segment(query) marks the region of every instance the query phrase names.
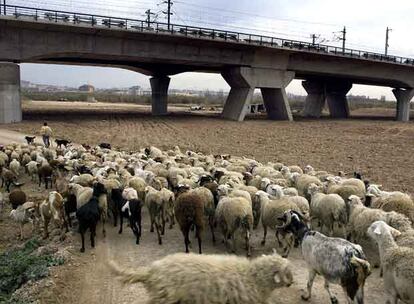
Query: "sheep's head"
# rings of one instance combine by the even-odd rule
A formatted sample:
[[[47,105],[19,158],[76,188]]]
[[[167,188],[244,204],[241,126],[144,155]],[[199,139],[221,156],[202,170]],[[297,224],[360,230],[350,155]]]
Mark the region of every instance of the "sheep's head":
[[[271,194],[273,196],[278,199],[284,196],[283,189],[281,186],[277,185],[270,185],[268,188],[267,192]]]
[[[390,236],[395,239],[397,237],[401,235],[400,231],[390,226],[383,221],[377,221],[373,223],[372,223],[370,227],[368,228],[367,233],[372,239],[378,242],[383,236]]]
[[[289,261],[275,253],[271,255],[264,255],[253,260],[250,267],[251,274],[256,280],[257,286],[261,289],[263,293],[270,293],[276,288],[285,287],[289,287],[293,282],[293,276],[291,268]]]
[[[316,183],[311,183],[308,187],[308,192],[311,196],[317,193],[321,192],[322,188],[322,187],[315,184]]]
[[[314,168],[312,166],[308,165],[307,164],[304,168],[304,173],[307,174],[308,174],[314,171]]]
[[[285,166],[283,166],[280,170],[280,171],[283,175],[291,173],[290,172],[290,171],[289,167]]]
[[[266,190],[266,189],[271,183],[270,179],[268,178],[262,178],[261,182],[260,183],[260,187],[262,190]]]

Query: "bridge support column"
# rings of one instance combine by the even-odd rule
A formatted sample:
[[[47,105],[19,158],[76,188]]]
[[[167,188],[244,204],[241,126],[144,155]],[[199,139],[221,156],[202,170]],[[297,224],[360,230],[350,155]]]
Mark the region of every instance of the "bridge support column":
[[[269,69],[242,67],[235,67],[225,71],[221,74],[231,88],[230,92],[223,109],[222,116],[227,119],[239,121],[243,121],[247,113],[248,106],[251,102],[255,88],[260,88],[262,92],[264,102],[268,115],[269,119],[278,120],[292,120],[292,116],[285,89],[294,77],[294,73],[286,71]]]
[[[339,81],[334,81],[326,83],[326,96],[331,118],[348,118],[350,114],[348,102],[346,97],[347,93],[351,90],[353,84],[349,82]]]
[[[410,104],[411,100],[414,96],[414,89],[395,89],[394,88],[393,93],[397,100],[397,107],[396,120],[399,121],[408,122],[410,119]]]
[[[320,118],[326,99],[325,88],[325,84],[320,81],[316,81],[308,80],[302,82],[302,85],[308,94],[306,98],[303,113],[304,117],[316,118]]]
[[[285,89],[286,88],[261,88],[264,103],[267,113],[269,120],[287,120],[292,121],[293,119]]]
[[[155,76],[150,79],[150,81],[152,92],[152,115],[160,116],[161,115],[166,115],[168,111],[168,91],[170,80],[169,76]]]
[[[22,119],[21,99],[20,92],[20,66],[17,64],[5,62],[0,62],[0,123],[7,123],[20,122]]]

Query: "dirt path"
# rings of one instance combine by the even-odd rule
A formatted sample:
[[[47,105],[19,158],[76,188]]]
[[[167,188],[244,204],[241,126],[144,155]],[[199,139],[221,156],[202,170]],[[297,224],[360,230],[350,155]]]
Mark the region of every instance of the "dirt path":
[[[26,135],[21,133],[9,130],[4,129],[0,129],[0,144],[6,145],[14,142],[17,143],[24,143],[26,142],[24,138]]]
[[[149,232],[148,214],[144,210],[143,235],[140,246],[135,244],[133,235],[129,227],[125,227],[122,235],[118,235],[118,228],[107,227],[107,236],[104,240],[99,228],[97,248],[91,250],[87,243],[86,252],[81,258],[88,261],[87,266],[81,269],[79,285],[81,289],[74,298],[81,303],[111,304],[146,303],[148,299],[144,288],[140,284],[123,286],[112,277],[107,268],[106,263],[110,258],[124,267],[133,269],[142,266],[175,252],[183,252],[184,248],[182,236],[177,227],[172,230],[167,229],[162,246],[157,245],[156,234]],[[294,268],[295,283],[289,289],[282,289],[275,292],[272,303],[305,303],[300,298],[300,290],[306,286],[307,274],[306,265],[302,258],[299,250],[294,250],[289,258]],[[367,281],[366,302],[374,304],[384,302],[384,295],[382,281],[379,277],[379,273],[376,268],[373,273]],[[276,242],[272,234],[268,234],[268,242],[264,248],[260,244],[262,229],[253,232],[253,256],[259,256],[263,254],[270,254]],[[329,303],[329,299],[323,287],[323,279],[319,276],[315,281],[312,300],[308,303]],[[213,247],[210,235],[206,230],[203,247],[204,253],[217,254],[223,254],[227,252],[225,246],[220,242]],[[340,287],[333,285],[332,289],[337,296],[341,304],[346,302]],[[243,256],[242,242],[240,237],[238,254]]]

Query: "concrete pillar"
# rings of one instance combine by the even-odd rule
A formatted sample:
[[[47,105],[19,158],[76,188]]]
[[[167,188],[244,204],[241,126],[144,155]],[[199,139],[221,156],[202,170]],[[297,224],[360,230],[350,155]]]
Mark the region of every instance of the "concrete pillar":
[[[0,62],[0,123],[7,123],[20,122],[22,119],[21,99],[20,92],[20,68],[18,64],[11,63],[5,62]]]
[[[241,87],[232,87],[230,91],[222,112],[222,117],[231,120],[239,121],[243,121],[246,115],[248,110],[248,106],[251,102],[254,92],[254,88],[249,87],[245,88]]]
[[[247,108],[251,101],[256,87],[261,89],[266,109],[270,119],[275,119],[292,120],[292,117],[285,90],[286,86],[291,82],[295,74],[284,70],[244,67],[234,67],[223,71],[222,76],[230,86],[231,90],[224,106],[222,114],[223,118],[239,121],[243,121],[247,112]]]
[[[168,112],[168,91],[170,80],[169,76],[155,76],[150,79],[150,81],[152,92],[152,115],[160,116],[161,115],[166,115]]]
[[[326,101],[325,86],[324,82],[320,81],[315,81],[310,80],[306,81],[303,81],[302,84],[303,87],[306,91],[308,95],[307,95],[303,112],[303,116],[306,117],[316,118],[320,118],[324,106]]]
[[[334,81],[330,82],[327,82],[326,87],[326,96],[331,118],[348,118],[350,114],[348,103],[346,96],[349,91],[350,91],[352,87],[352,83],[344,81]]]
[[[397,100],[397,107],[396,120],[399,121],[408,122],[410,119],[410,103],[412,99],[414,96],[414,89],[395,89],[394,88],[393,93]]]
[[[274,120],[287,120],[292,121],[293,119],[291,112],[290,107],[286,93],[285,88],[261,88],[264,103],[267,113],[269,119]]]

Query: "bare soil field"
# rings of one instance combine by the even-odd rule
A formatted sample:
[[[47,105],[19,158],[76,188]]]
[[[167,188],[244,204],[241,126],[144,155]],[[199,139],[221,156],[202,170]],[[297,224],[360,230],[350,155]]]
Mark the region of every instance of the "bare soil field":
[[[348,120],[299,120],[293,123],[267,121],[264,116],[250,117],[243,123],[223,121],[214,113],[188,114],[185,108],[173,109],[169,116],[155,118],[148,115],[148,107],[138,106],[105,104],[41,103],[25,104],[23,123],[0,126],[0,129],[7,129],[35,135],[45,119],[55,132],[55,136],[69,139],[74,142],[93,144],[109,141],[113,146],[132,150],[151,145],[166,149],[177,145],[184,149],[189,149],[210,153],[221,153],[252,157],[262,162],[280,161],[290,165],[297,164],[303,166],[309,164],[316,168],[335,172],[341,170],[351,173],[355,170],[359,170],[372,181],[384,185],[385,189],[414,192],[413,168],[414,124],[392,122],[393,111],[372,109],[355,111],[353,118]],[[131,230],[125,226],[123,235],[117,235],[118,228],[108,227],[105,240],[99,227],[97,247],[92,250],[87,242],[85,255],[78,253],[80,239],[76,238],[73,261],[53,273],[53,284],[38,295],[39,303],[90,303],[109,304],[146,303],[147,295],[141,285],[121,286],[110,274],[105,263],[109,258],[126,267],[134,268],[145,265],[168,254],[184,251],[183,239],[178,227],[166,231],[163,245],[159,246],[153,233],[149,232],[148,214],[145,209],[143,216],[143,236],[140,246],[135,245]],[[289,258],[294,268],[295,282],[290,288],[276,291],[273,303],[305,303],[300,298],[300,290],[305,287],[307,278],[306,266],[296,248]],[[385,303],[385,296],[377,268],[367,280],[366,303]],[[274,236],[269,233],[266,247],[259,246],[262,233],[261,227],[253,233],[253,256],[270,253],[275,245]],[[323,287],[323,281],[320,277],[315,280],[312,303],[329,303],[329,299]],[[213,247],[210,234],[206,230],[203,246],[204,253],[227,253],[226,248],[219,242]],[[341,289],[336,285],[333,289],[341,304],[345,302]],[[370,120],[364,117],[377,113],[379,117]],[[0,228],[13,226],[7,219]],[[245,255],[240,241],[238,255]],[[43,192],[34,189],[32,195]],[[2,241],[12,241],[13,235]]]
[[[218,113],[191,112],[184,107],[170,107],[171,114],[164,117],[151,117],[149,106],[123,105],[100,103],[43,102],[31,102],[24,105],[24,121],[18,124],[4,125],[0,127],[29,134],[38,134],[40,127],[45,120],[49,122],[57,137],[66,138],[78,143],[96,144],[100,142],[109,142],[115,147],[133,150],[152,144],[165,150],[176,145],[184,149],[190,149],[207,153],[219,153],[250,157],[262,162],[279,161],[290,165],[297,164],[303,166],[309,164],[318,169],[334,172],[341,170],[348,173],[358,170],[362,172],[366,178],[383,185],[386,189],[414,192],[414,155],[414,122],[404,123],[392,121],[396,111],[389,109],[362,109],[354,111],[351,119],[343,120],[333,120],[326,118],[319,120],[307,120],[297,117],[295,122],[277,122],[266,120],[264,115],[252,116],[242,123],[221,120]]]

